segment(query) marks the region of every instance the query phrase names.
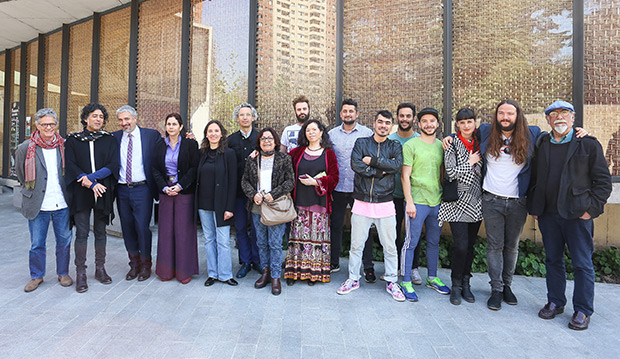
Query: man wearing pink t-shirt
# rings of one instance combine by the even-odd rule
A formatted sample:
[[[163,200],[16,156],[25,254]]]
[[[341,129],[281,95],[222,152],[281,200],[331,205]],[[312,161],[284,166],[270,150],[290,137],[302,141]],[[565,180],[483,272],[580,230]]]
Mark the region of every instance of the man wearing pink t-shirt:
[[[359,287],[362,254],[370,226],[374,223],[384,250],[385,273],[384,277],[387,283],[386,290],[396,301],[406,301],[398,282],[398,256],[395,243],[396,239],[396,213],[392,195],[395,187],[395,174],[401,169],[403,161],[401,145],[397,142],[387,138],[391,129],[393,116],[388,110],[382,110],[377,113],[374,122],[374,134],[369,137],[357,138],[351,156],[351,167],[355,173],[354,182],[353,203],[351,221],[351,246],[349,254],[349,278],[337,289],[337,294],[347,294]]]

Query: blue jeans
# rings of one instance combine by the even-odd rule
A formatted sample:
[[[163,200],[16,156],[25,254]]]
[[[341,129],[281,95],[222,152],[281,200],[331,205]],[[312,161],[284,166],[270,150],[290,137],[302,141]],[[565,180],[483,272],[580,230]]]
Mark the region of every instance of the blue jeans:
[[[251,230],[249,234],[247,229],[248,225],[248,213],[246,206],[248,199],[245,197],[238,197],[235,204],[234,219],[237,242],[239,250],[239,258],[242,263],[249,264],[254,263],[259,264],[259,251],[257,245],[256,229],[253,221],[251,219]]]
[[[406,221],[409,222],[408,232],[405,238],[401,255],[404,255],[405,260],[401,262],[401,271],[404,281],[410,281],[412,266],[414,259],[415,250],[418,245],[423,225],[425,225],[426,232],[425,232],[428,275],[433,277],[437,276],[437,272],[439,251],[439,245],[441,230],[438,219],[439,205],[431,207],[427,205],[415,204],[416,210],[416,217],[413,219],[406,215]]]
[[[527,210],[523,199],[503,199],[485,192],[482,197],[482,203],[483,215],[487,237],[487,255],[488,271],[492,291],[503,291],[503,286],[511,286],[512,280],[517,262],[519,241],[527,215]]]
[[[252,213],[251,215],[257,235],[257,241],[260,259],[260,264],[261,270],[270,267],[271,273],[271,278],[281,278],[282,262],[282,240],[285,230],[286,224],[281,224],[270,226],[264,225],[260,220],[260,215]]]
[[[30,274],[32,279],[37,279],[45,277],[46,259],[46,242],[50,219],[52,222],[53,228],[56,239],[56,263],[57,275],[62,276],[68,275],[68,271],[70,255],[70,250],[72,233],[69,227],[69,208],[52,211],[40,211],[38,215],[32,220],[28,221],[29,228],[31,239],[31,247],[29,253],[29,258]]]
[[[573,219],[569,220],[561,218],[557,213],[546,213],[538,217],[538,223],[543,239],[546,256],[546,281],[548,293],[548,301],[563,307],[566,303],[565,291],[566,287],[566,274],[564,260],[564,249],[567,244],[571,256],[574,274],[573,307],[575,311],[579,311],[589,316],[593,314],[593,304],[595,275],[592,262],[593,244],[593,220]]]
[[[230,226],[217,227],[216,216],[215,212],[199,209],[199,214],[202,226],[205,243],[208,276],[217,279],[221,281],[225,281],[232,278],[232,263],[230,243]]]

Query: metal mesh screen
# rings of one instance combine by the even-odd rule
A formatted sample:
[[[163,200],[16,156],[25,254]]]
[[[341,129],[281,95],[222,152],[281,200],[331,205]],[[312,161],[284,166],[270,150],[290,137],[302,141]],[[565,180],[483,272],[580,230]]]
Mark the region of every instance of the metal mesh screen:
[[[20,102],[20,89],[21,55],[21,47],[11,52],[12,80],[13,87],[11,95],[12,102]]]
[[[388,109],[394,112],[399,102],[412,102],[419,108],[431,106],[441,109],[442,101],[442,88],[443,24],[442,1],[438,0],[427,1],[393,0],[383,1],[380,6],[372,2],[360,0],[344,2],[344,45],[343,94],[344,98],[351,97],[358,102],[361,122],[366,125],[372,125],[372,120],[377,110]]]
[[[105,106],[108,111],[110,117],[106,126],[107,130],[112,131],[119,128],[115,119],[114,112],[121,106],[127,103],[129,59],[130,20],[131,8],[127,7],[101,17],[100,48],[99,91],[99,102]]]
[[[585,44],[585,61],[584,65],[585,77],[584,96],[585,102],[584,125],[602,144],[611,172],[613,176],[620,176],[620,17],[620,12],[617,1],[607,0],[586,0],[584,4],[585,8],[584,26]]]
[[[572,2],[567,0],[553,0],[545,1],[529,0],[508,2],[495,0],[460,0],[454,2],[453,15],[453,72],[453,104],[454,112],[465,106],[475,109],[480,118],[489,119],[493,113],[496,105],[502,99],[509,98],[518,101],[526,113],[540,113],[555,99],[572,100]],[[541,118],[532,118],[527,119],[535,123]]]
[[[336,0],[327,0],[319,2],[298,1],[278,1],[258,0],[257,61],[256,104],[260,116],[259,127],[271,126],[280,131],[286,126],[296,122],[292,105],[292,100],[300,95],[305,95],[310,101],[310,118],[318,118],[327,125],[335,123],[334,103],[336,87]]]
[[[2,174],[4,169],[3,164],[4,152],[4,110],[5,88],[4,86],[5,82],[5,77],[7,74],[5,68],[6,55],[4,53],[0,55],[0,105],[0,123],[0,175]]]
[[[150,0],[140,4],[139,15],[137,93],[137,108],[140,126],[154,128],[163,132],[162,125],[166,114],[179,111],[180,93],[180,68],[182,5],[182,0]]]
[[[198,140],[203,138],[204,127],[209,120],[214,119],[221,121],[230,132],[236,131],[237,127],[231,118],[234,107],[243,102],[247,102],[248,79],[249,6],[248,2],[244,0],[218,0],[216,1],[193,1],[193,7],[191,25],[189,103],[189,111],[191,119],[191,125]]]
[[[45,78],[44,95],[44,106],[47,107],[52,108],[57,112],[59,111],[60,103],[60,79],[61,69],[62,47],[62,32],[59,31],[45,37],[45,70],[44,74]]]
[[[25,135],[26,139],[30,138],[30,133],[36,131],[33,117],[37,110],[36,106],[37,96],[37,88],[38,44],[38,40],[28,44],[27,59],[27,68],[28,78],[26,102],[26,130]]]
[[[93,25],[92,20],[71,27],[70,32],[69,55],[69,72],[68,77],[69,88],[67,106],[67,133],[77,132],[83,128],[80,122],[80,113],[82,108],[90,102],[90,92],[92,60],[92,33]]]

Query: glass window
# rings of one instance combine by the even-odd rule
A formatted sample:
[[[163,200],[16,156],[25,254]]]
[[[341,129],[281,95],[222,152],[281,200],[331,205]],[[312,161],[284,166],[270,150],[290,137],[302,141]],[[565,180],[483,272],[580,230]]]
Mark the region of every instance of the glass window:
[[[605,0],[585,0],[584,5],[585,9],[584,24],[585,46],[585,58],[584,69],[585,73],[584,100],[584,127],[601,142],[612,176],[620,176],[620,37],[616,35],[620,25],[620,15],[616,2]]]
[[[140,4],[139,13],[137,91],[137,109],[140,126],[156,129],[163,133],[163,127],[164,117],[169,113],[179,111],[180,97],[180,65],[181,43],[182,0],[150,0]]]
[[[376,112],[383,109],[389,109],[394,115],[398,104],[402,102],[411,102],[418,108],[432,106],[441,110],[442,102],[443,54],[443,16],[442,1],[415,2],[413,7],[411,1],[405,0],[391,1],[390,11],[378,11],[362,0],[344,1],[344,37],[343,98],[352,98],[357,101],[360,114],[360,120],[364,125],[371,126]],[[326,48],[334,47],[332,43],[326,44]]]
[[[6,56],[4,53],[0,55],[0,177],[3,173],[4,157],[4,151],[3,153],[4,145],[4,110],[5,88],[4,89],[5,82],[5,78],[6,74],[5,67]]]
[[[44,107],[52,108],[58,113],[60,109],[60,78],[61,70],[62,48],[62,31],[58,31],[44,38],[46,42],[45,49],[45,70],[44,74],[45,78],[44,95]]]
[[[34,121],[34,115],[37,110],[36,106],[37,96],[37,87],[38,55],[38,40],[28,44],[27,59],[27,68],[28,78],[26,102],[26,123],[25,138],[29,139],[32,132],[36,131],[36,127]]]
[[[119,128],[115,115],[116,110],[121,106],[127,104],[128,94],[129,62],[130,19],[131,9],[129,7],[101,16],[100,51],[99,88],[99,102],[105,106],[108,111],[109,117],[106,130],[113,131]]]
[[[237,131],[237,125],[232,118],[233,109],[239,104],[247,101],[248,85],[249,6],[249,2],[244,0],[217,0],[213,1],[194,1],[192,14],[190,70],[189,111],[191,119],[191,126],[198,140],[202,140],[205,126],[209,120],[214,119],[221,121],[230,133]]]
[[[80,122],[80,116],[82,108],[90,102],[91,68],[92,70],[92,38],[93,22],[90,20],[70,27],[69,60],[69,64],[67,114],[67,133],[77,132],[82,130],[82,126]]]
[[[336,87],[336,63],[335,59],[336,47],[331,43],[336,39],[335,34],[328,31],[329,27],[336,24],[336,11],[318,10],[326,15],[326,25],[315,25],[310,31],[315,37],[315,43],[325,44],[326,50],[324,54],[307,57],[298,57],[293,54],[308,53],[312,48],[307,42],[297,42],[293,48],[295,38],[306,38],[307,33],[294,26],[286,27],[286,31],[276,27],[289,21],[287,16],[278,19],[277,12],[289,14],[288,4],[268,5],[266,0],[259,0],[258,4],[263,8],[259,11],[268,27],[263,27],[264,31],[257,35],[257,41],[262,45],[257,51],[257,66],[256,101],[260,118],[260,127],[270,126],[280,132],[287,126],[296,123],[292,102],[298,96],[305,95],[310,103],[310,118],[320,119],[324,124],[329,125],[335,122],[334,104]],[[293,66],[309,66],[317,64],[321,66],[306,72],[293,71]],[[298,12],[296,17],[307,22],[310,18],[310,14]],[[335,4],[337,0],[326,0],[328,5]],[[291,51],[294,47],[298,51]]]

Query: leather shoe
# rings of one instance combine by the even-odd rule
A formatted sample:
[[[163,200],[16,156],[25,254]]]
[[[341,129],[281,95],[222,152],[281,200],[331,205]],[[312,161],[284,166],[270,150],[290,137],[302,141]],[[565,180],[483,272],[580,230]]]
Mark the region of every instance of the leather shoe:
[[[291,286],[295,284],[295,280],[290,278],[289,278],[287,279],[286,280],[287,286]]]
[[[280,278],[272,278],[271,281],[272,291],[271,289],[272,294],[276,296],[281,294],[281,285]]]
[[[151,269],[149,268],[142,268],[138,276],[138,281],[144,281],[151,277]]]
[[[247,275],[250,270],[251,272],[252,267],[251,265],[246,263],[242,263],[242,264],[236,275],[237,278],[243,278]]]
[[[126,280],[130,281],[136,278],[140,272],[140,271],[139,267],[131,267],[129,271],[126,276]]]
[[[487,306],[489,309],[497,311],[501,309],[501,303],[503,299],[503,293],[499,291],[492,291],[491,297],[489,299],[487,303]]]
[[[208,277],[204,284],[204,286],[207,286],[208,287],[213,285],[216,281],[216,279],[212,277]]]
[[[222,281],[222,282],[227,284],[231,286],[237,286],[238,284],[238,283],[235,279],[231,278],[225,281]]]
[[[262,271],[262,274],[259,279],[255,282],[254,287],[258,289],[265,287],[268,283],[269,279],[271,278],[270,273],[270,268],[268,267]]]
[[[589,321],[590,323],[590,317],[581,312],[577,311],[576,311],[569,322],[568,326],[570,329],[577,330],[584,330],[588,329]]]
[[[251,268],[255,270],[260,273],[262,273],[261,269],[259,264],[253,263],[252,262]]]
[[[95,270],[95,278],[103,284],[109,284],[113,283],[111,278],[107,273],[104,266],[102,264],[101,266],[97,266]]]
[[[85,272],[78,272],[76,275],[76,291],[79,293],[83,293],[87,291],[88,289],[87,281],[87,277]]]
[[[68,287],[72,285],[73,284],[73,280],[72,279],[69,275],[64,275],[66,276],[58,276],[58,280],[63,287]]]
[[[538,313],[539,318],[546,319],[546,320],[555,318],[555,316],[564,312],[564,306],[555,306],[557,305],[551,302],[548,302]]]
[[[307,281],[308,286],[313,286],[317,283],[316,282],[309,279]]]
[[[35,279],[31,279],[26,285],[24,289],[25,292],[31,292],[38,288],[39,285],[43,282],[43,278],[39,278]]]
[[[503,289],[503,301],[510,305],[517,305],[518,303],[516,296],[513,293],[510,286],[505,285]]]

